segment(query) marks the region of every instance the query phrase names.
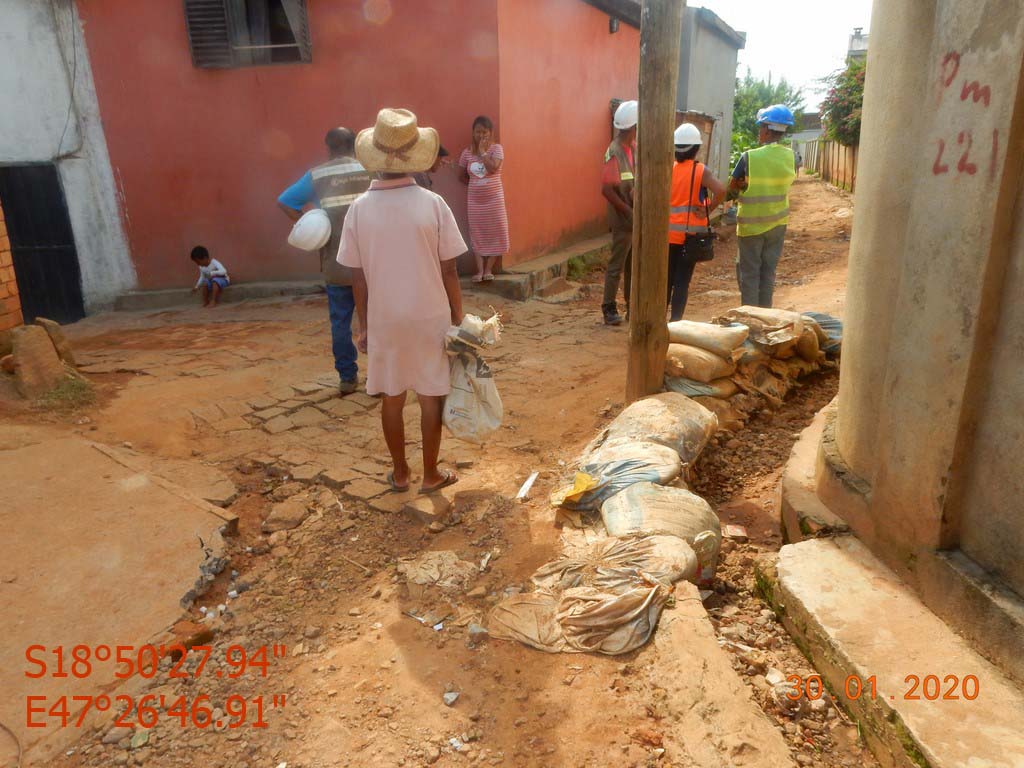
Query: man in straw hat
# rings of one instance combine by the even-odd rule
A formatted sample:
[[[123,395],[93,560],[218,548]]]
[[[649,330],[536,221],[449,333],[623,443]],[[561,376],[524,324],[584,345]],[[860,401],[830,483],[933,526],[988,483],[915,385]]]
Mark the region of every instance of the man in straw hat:
[[[380,172],[381,178],[372,182],[369,190],[352,204],[344,224],[337,261],[353,270],[353,284],[359,316],[364,319],[358,346],[368,354],[367,394],[382,394],[382,429],[394,466],[387,480],[395,492],[406,491],[411,483],[411,471],[406,459],[403,412],[407,390],[415,391],[420,404],[424,472],[420,491],[426,494],[458,481],[455,472],[438,468],[444,398],[450,392],[450,368],[443,339],[450,325],[461,323],[463,315],[456,259],[468,250],[449,207],[441,197],[417,185],[411,175],[433,167],[439,151],[438,133],[432,128],[418,128],[415,114],[404,109],[382,109],[374,127],[361,131],[356,140],[356,158],[370,172]]]

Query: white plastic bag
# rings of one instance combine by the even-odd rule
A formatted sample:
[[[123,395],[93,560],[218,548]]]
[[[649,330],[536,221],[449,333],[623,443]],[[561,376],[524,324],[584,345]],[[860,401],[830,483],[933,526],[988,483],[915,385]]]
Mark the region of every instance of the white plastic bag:
[[[451,327],[446,335],[446,350],[451,359],[451,391],[446,399],[443,411],[443,422],[455,438],[480,445],[492,433],[500,427],[503,416],[503,407],[490,369],[477,350],[492,346],[499,341],[502,327],[497,313],[485,321],[475,315],[466,314],[460,325]]]
[[[451,390],[446,399],[443,411],[443,423],[455,438],[479,445],[502,425],[503,406],[489,366],[475,351],[469,350],[454,355],[451,360]]]

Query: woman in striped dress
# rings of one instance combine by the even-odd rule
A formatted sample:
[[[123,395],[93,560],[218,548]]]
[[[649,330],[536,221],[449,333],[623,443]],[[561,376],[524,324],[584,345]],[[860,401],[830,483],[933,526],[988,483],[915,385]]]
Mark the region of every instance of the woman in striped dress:
[[[490,119],[480,115],[474,120],[472,145],[462,151],[459,161],[461,180],[468,185],[468,215],[472,249],[477,263],[477,272],[471,280],[477,282],[493,280],[492,271],[495,261],[509,251],[509,239],[508,226],[501,175],[503,152],[501,145],[493,142],[493,125]]]

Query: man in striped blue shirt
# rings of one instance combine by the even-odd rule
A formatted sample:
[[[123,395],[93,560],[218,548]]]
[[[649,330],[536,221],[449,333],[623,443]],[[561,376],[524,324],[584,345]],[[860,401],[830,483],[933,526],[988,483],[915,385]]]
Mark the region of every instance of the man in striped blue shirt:
[[[301,217],[305,205],[312,204],[326,211],[331,221],[331,236],[327,244],[320,250],[321,268],[325,280],[332,336],[332,348],[339,379],[339,391],[342,396],[356,391],[358,379],[357,350],[352,340],[351,323],[355,308],[351,270],[336,261],[345,216],[351,203],[368,189],[371,180],[369,174],[354,157],[355,135],[350,129],[340,127],[329,130],[325,138],[329,156],[328,161],[311,169],[279,196],[277,205],[293,221]]]

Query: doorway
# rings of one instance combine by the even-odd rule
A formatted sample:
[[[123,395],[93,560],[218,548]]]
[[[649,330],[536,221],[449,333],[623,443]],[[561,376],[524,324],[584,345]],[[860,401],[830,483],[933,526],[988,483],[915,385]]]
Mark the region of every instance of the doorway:
[[[56,166],[51,163],[0,166],[0,204],[3,208],[24,321],[28,324],[38,317],[45,317],[63,324],[77,321],[85,316],[80,268],[66,201]]]

